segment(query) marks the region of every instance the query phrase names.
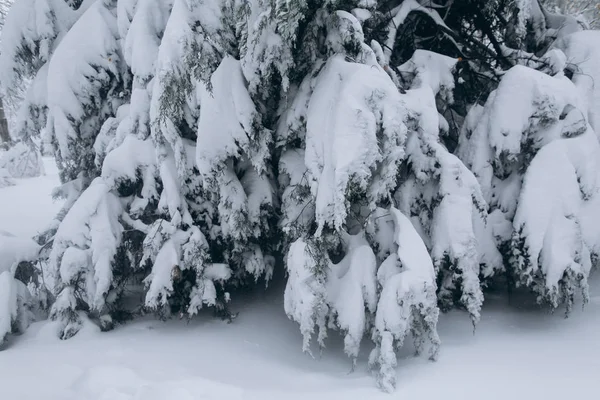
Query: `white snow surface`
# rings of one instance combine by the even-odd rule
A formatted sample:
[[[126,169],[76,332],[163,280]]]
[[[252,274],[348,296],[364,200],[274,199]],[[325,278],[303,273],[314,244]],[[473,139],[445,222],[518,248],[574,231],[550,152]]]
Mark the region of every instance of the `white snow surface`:
[[[274,285],[265,293],[260,290],[233,300],[232,307],[241,314],[230,325],[203,313],[189,324],[178,320],[164,322],[142,319],[118,327],[113,332],[100,333],[94,324],[87,323],[78,335],[67,341],[57,339],[55,322],[46,321],[35,323],[22,336],[11,336],[0,354],[0,399],[23,400],[160,400],[178,399],[227,400],[267,400],[294,399],[336,400],[408,398],[479,400],[484,392],[486,400],[517,398],[545,399],[588,398],[596,389],[596,377],[600,362],[600,347],[597,336],[600,326],[600,280],[593,275],[590,282],[591,300],[584,311],[576,309],[566,321],[560,311],[550,315],[533,304],[533,299],[515,295],[509,299],[505,293],[487,293],[481,320],[474,335],[466,313],[455,311],[441,316],[437,327],[443,344],[437,363],[413,357],[410,342],[399,354],[396,392],[391,395],[380,392],[366,370],[366,359],[370,348],[366,344],[361,350],[355,372],[349,375],[350,362],[341,350],[343,339],[332,331],[326,342],[327,347],[319,360],[301,353],[302,338],[296,324],[285,315],[281,288]],[[59,183],[51,160],[46,159],[46,177],[15,180],[16,186],[0,189],[0,229],[24,236],[35,234],[49,222],[60,205],[53,203],[49,195],[50,188]],[[464,382],[467,375],[471,383]]]
[[[34,178],[16,179],[17,185],[3,188],[0,192],[0,230],[8,232],[19,237],[31,237],[44,230],[62,206],[61,202],[54,202],[51,197],[52,190],[59,184],[57,168],[53,159],[45,158],[44,163],[46,175]]]

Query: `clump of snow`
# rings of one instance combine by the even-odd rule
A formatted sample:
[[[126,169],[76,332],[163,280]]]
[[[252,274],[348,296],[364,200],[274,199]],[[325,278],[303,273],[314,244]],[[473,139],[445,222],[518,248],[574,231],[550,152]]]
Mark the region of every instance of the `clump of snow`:
[[[154,75],[156,61],[158,56],[161,34],[165,27],[169,16],[169,12],[174,0],[169,0],[157,2],[156,0],[138,0],[135,5],[133,17],[128,27],[124,45],[124,57],[132,72],[139,82],[145,82]],[[123,26],[119,30],[124,31]],[[127,4],[122,9],[127,8]]]
[[[24,90],[29,86],[25,94],[24,101],[20,102],[19,109],[16,118],[13,136],[20,140],[29,141],[34,137],[38,138],[46,125],[47,107],[47,82],[48,66],[52,56],[59,43],[79,17],[93,4],[96,0],[83,0],[77,9],[74,9],[75,4],[61,0],[20,0],[3,5],[6,7],[10,4],[6,20],[3,19],[2,40],[0,44],[0,91],[9,98],[20,98]]]
[[[507,72],[501,82],[493,99],[494,104],[487,107],[490,111],[489,119],[484,119],[479,123],[488,123],[487,128],[488,136],[496,157],[503,155],[510,159],[516,157],[521,151],[521,143],[528,138],[523,136],[523,132],[530,130],[535,134],[536,124],[549,124],[558,120],[566,106],[571,105],[585,113],[587,107],[580,99],[572,84],[564,77],[553,78],[522,66],[516,66]]]
[[[439,94],[447,102],[452,103],[453,99],[454,82],[453,71],[458,60],[455,58],[448,57],[434,52],[417,49],[409,60],[398,68],[403,77],[403,80],[408,82],[410,88],[419,88],[427,86],[431,88],[435,95]]]
[[[268,86],[276,73],[283,78],[282,87],[284,91],[288,89],[289,83],[288,78],[290,69],[294,66],[293,47],[295,32],[303,16],[302,12],[285,12],[291,8],[307,9],[307,4],[305,0],[298,0],[295,5],[291,3],[285,4],[277,2],[273,5],[263,2],[253,2],[247,5],[247,9],[242,12],[242,22],[236,21],[248,43],[242,50],[240,65],[244,76],[248,83],[248,90],[252,95],[258,94],[265,98],[269,92]],[[278,18],[270,18],[270,13],[274,11]],[[239,18],[240,14],[234,16]]]
[[[257,170],[263,171],[269,138],[254,129],[259,115],[247,89],[239,62],[232,57],[225,57],[212,77],[212,90],[204,89],[201,100],[202,105],[198,128],[197,164],[201,174],[208,180],[213,179],[225,166],[228,158],[244,154],[248,156]]]
[[[26,141],[31,141],[32,138],[40,136],[46,124],[47,110],[47,86],[48,62],[40,68],[35,77],[30,84],[26,92],[25,97],[18,110],[14,130],[14,136],[20,140]]]
[[[555,43],[556,47],[563,50],[567,58],[567,67],[573,74],[572,81],[578,89],[582,98],[588,105],[587,113],[590,124],[596,133],[600,135],[600,105],[600,88],[598,83],[600,79],[600,51],[597,44],[600,40],[600,31],[582,31],[564,37]]]
[[[390,212],[394,227],[394,244],[396,249],[381,265],[377,273],[377,278],[381,292],[378,303],[373,338],[377,345],[370,358],[372,366],[378,365],[378,382],[383,389],[390,392],[395,388],[396,378],[395,368],[397,363],[395,351],[403,346],[406,335],[411,331],[417,353],[421,353],[427,341],[429,346],[429,356],[433,361],[437,358],[440,342],[437,330],[438,314],[434,266],[426,246],[409,219],[396,208],[391,208]]]
[[[107,154],[123,142],[125,138],[131,131],[131,122],[129,113],[130,105],[125,103],[118,108],[116,116],[107,118],[97,135],[93,145],[95,156],[94,162],[96,167],[100,169],[102,168],[102,164]]]
[[[18,267],[21,262],[34,262],[38,257],[40,246],[32,240],[28,238],[17,237],[6,232],[0,230],[0,347],[8,334],[14,331],[23,332],[34,318],[31,312],[32,303],[31,296],[25,283],[14,278]]]
[[[153,197],[157,197],[154,186],[154,178],[157,173],[156,168],[156,156],[153,143],[150,139],[142,140],[130,135],[124,139],[123,143],[108,153],[102,165],[102,177],[108,186],[115,187],[119,181],[124,179],[132,181],[136,181],[138,172],[141,172],[143,182],[147,184],[142,192],[143,198],[146,191],[154,191]]]
[[[186,231],[175,228],[171,223],[162,220],[152,225],[144,242],[144,257],[141,263],[152,262],[152,271],[144,281],[148,287],[144,304],[151,309],[164,311],[168,304],[168,300],[173,291],[173,285],[180,280],[182,271],[189,270],[194,271],[196,280],[191,290],[189,303],[186,310],[188,315],[192,316],[205,306],[215,306],[220,299],[217,290],[217,285],[226,282],[232,275],[231,270],[227,264],[209,262],[207,239],[198,228],[194,227]]]
[[[21,281],[14,279],[10,271],[0,272],[0,347],[9,333],[23,333],[35,317],[32,310],[33,306],[32,297],[27,286]]]
[[[326,336],[326,317],[329,310],[326,299],[325,276],[314,273],[318,270],[316,256],[314,247],[302,239],[297,239],[290,247],[287,255],[286,268],[289,275],[284,296],[284,308],[288,317],[300,325],[300,331],[303,336],[303,352],[310,352],[310,339],[318,328],[318,343],[323,347],[323,341]]]
[[[341,54],[330,58],[317,78],[307,112],[305,163],[308,169],[311,192],[315,198],[316,220],[321,230],[326,224],[339,229],[344,224],[347,215],[346,196],[349,189],[368,193],[368,200],[373,203],[386,195],[396,182],[396,171],[404,156],[403,148],[406,132],[402,119],[404,114],[399,93],[389,76],[380,67],[346,62]],[[379,168],[382,172],[375,178],[372,173]]]
[[[40,247],[36,242],[29,238],[18,237],[4,231],[0,231],[0,272],[9,271],[13,276],[19,263],[26,261],[32,262],[36,260],[40,249]]]
[[[298,239],[291,245],[286,263],[289,276],[285,292],[285,311],[290,318],[299,323],[303,339],[303,350],[310,353],[310,339],[318,329],[318,344],[323,347],[327,326],[339,329],[344,335],[344,347],[346,354],[356,363],[361,341],[369,324],[370,316],[374,314],[377,302],[376,279],[377,260],[363,233],[355,235],[345,235],[343,240],[345,256],[335,265],[326,255],[319,255],[318,244]]]
[[[330,311],[330,317],[344,334],[344,349],[347,355],[356,363],[361,341],[369,324],[368,319],[370,315],[374,314],[377,306],[376,276],[377,264],[376,258],[363,232],[356,235],[348,235],[344,237],[345,257],[337,264],[331,263],[327,280],[327,298]]]

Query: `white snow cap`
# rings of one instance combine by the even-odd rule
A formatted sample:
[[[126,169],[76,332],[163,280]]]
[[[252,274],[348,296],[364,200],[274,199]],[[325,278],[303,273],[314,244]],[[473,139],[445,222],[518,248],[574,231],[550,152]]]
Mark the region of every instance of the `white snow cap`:
[[[29,238],[17,237],[7,232],[0,231],[0,273],[7,271],[14,275],[16,269],[19,263],[26,261],[36,261],[40,247],[36,242]]]
[[[321,229],[326,223],[338,229],[344,224],[347,213],[346,200],[347,189],[368,191],[372,189],[370,200],[375,201],[395,184],[395,166],[400,163],[404,155],[403,148],[406,129],[402,121],[404,114],[399,92],[389,77],[380,67],[347,62],[341,54],[330,58],[317,79],[315,88],[308,106],[305,160],[309,173],[311,190],[316,200],[316,218]],[[383,173],[383,182],[376,182],[378,186],[371,186],[373,172],[381,161],[388,167],[389,174]],[[378,139],[377,135],[380,125],[383,129],[382,138]],[[384,141],[388,146],[380,148]]]

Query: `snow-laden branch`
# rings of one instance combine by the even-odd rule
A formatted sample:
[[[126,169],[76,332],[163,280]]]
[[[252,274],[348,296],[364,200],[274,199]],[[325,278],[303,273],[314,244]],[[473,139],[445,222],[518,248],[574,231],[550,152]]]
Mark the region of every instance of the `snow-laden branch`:
[[[451,30],[445,23],[438,13],[438,12],[421,4],[416,0],[405,0],[398,6],[393,9],[390,13],[393,16],[388,25],[389,32],[384,52],[385,60],[385,65],[388,65],[390,61],[396,39],[398,29],[405,21],[408,16],[414,11],[419,11],[427,15],[438,25],[445,28],[450,31]]]

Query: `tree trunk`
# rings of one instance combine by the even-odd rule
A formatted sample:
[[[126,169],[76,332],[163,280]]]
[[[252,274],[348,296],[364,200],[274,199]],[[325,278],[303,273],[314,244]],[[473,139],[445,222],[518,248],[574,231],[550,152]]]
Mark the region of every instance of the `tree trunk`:
[[[0,147],[9,145],[11,143],[11,139],[9,134],[8,125],[4,110],[3,105],[2,99],[0,97]]]

